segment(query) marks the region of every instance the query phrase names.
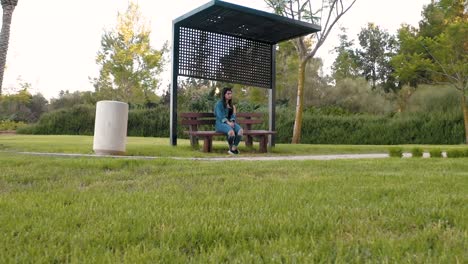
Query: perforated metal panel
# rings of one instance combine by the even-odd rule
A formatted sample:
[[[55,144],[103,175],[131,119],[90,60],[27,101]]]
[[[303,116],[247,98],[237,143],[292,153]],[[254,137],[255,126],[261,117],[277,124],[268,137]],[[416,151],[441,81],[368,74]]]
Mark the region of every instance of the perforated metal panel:
[[[271,88],[272,74],[271,70],[272,50],[272,45],[251,40],[215,33],[203,31],[191,28],[179,27],[179,76],[185,76],[222,81],[266,88]]]

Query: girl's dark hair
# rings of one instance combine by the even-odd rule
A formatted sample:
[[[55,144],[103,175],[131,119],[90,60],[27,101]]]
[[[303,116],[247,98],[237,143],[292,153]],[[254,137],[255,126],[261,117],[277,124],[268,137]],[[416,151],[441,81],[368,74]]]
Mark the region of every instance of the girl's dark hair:
[[[229,105],[231,109],[232,107],[232,99],[227,101],[226,102],[225,94],[229,91],[233,92],[232,91],[232,88],[228,87],[224,87],[222,93],[222,99],[224,107],[227,108],[227,105]]]

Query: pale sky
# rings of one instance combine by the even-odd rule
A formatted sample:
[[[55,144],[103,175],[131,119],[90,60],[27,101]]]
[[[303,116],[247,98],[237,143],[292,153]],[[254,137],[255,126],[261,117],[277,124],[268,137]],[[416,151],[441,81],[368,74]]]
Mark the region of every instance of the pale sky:
[[[32,85],[31,93],[42,93],[47,99],[57,98],[60,90],[79,91],[94,90],[88,77],[97,77],[99,69],[95,62],[96,55],[100,48],[101,36],[105,29],[113,29],[117,20],[117,13],[125,11],[129,0],[19,0],[13,15],[10,36],[10,40],[3,85],[5,92],[17,90],[20,82],[26,82]],[[357,39],[357,33],[371,21],[393,35],[403,22],[417,27],[423,6],[429,4],[431,0],[358,0],[349,12],[342,18],[318,53],[324,61],[324,70],[328,72],[335,56],[330,52],[338,43],[339,26],[348,28],[348,36],[353,39]],[[171,44],[172,20],[209,1],[210,0],[173,0],[169,1],[137,0],[143,15],[151,24],[152,33],[151,40],[154,47],[159,49],[165,40]],[[227,0],[225,1],[270,12],[263,0]],[[164,87],[170,82],[169,63],[166,71],[162,76]]]

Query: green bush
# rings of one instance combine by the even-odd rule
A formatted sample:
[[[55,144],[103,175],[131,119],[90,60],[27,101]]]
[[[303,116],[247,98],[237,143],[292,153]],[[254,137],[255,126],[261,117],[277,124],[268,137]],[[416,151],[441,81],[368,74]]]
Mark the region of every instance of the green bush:
[[[25,134],[34,134],[57,135],[65,134],[66,135],[92,135],[94,132],[94,125],[95,107],[87,105],[75,105],[74,107],[53,111],[42,115],[38,122],[35,124],[18,129],[16,133]]]
[[[463,157],[468,157],[468,149],[464,149],[463,152]]]
[[[423,155],[423,150],[420,148],[414,148],[411,150],[412,156],[413,157],[422,157]]]
[[[385,114],[394,111],[391,101],[386,99],[384,94],[376,90],[372,90],[364,78],[358,78],[356,79],[346,79],[338,80],[335,86],[321,91],[321,104],[324,106],[336,106],[349,112],[354,113],[381,114]]]
[[[13,130],[15,130],[26,125],[25,123],[20,121],[20,122],[13,121],[9,120],[1,120],[0,123],[0,131]]]
[[[407,107],[407,111],[412,112],[417,112],[425,114],[437,112],[442,113],[454,112],[458,113],[461,108],[461,102],[460,98],[459,93],[456,89],[450,86],[442,85],[435,86],[433,85],[420,85],[415,91],[409,99]]]
[[[439,149],[432,149],[428,152],[430,153],[430,157],[433,158],[441,158],[442,156],[442,151]]]
[[[401,158],[403,156],[403,152],[402,148],[394,147],[396,148],[390,148],[389,151],[389,156],[392,157],[397,157]]]
[[[464,151],[460,149],[451,149],[447,150],[446,154],[448,158],[459,158],[464,156]]]

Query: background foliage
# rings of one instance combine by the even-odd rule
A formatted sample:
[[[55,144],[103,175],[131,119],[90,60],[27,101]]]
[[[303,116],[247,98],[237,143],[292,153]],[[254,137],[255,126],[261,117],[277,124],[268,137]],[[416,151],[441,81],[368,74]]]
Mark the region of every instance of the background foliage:
[[[304,129],[302,143],[311,144],[443,144],[459,144],[463,142],[463,118],[460,112],[455,111],[426,113],[423,106],[415,104],[412,112],[390,115],[355,114],[343,108],[333,106],[320,108],[310,107],[304,114]],[[43,115],[37,124],[17,129],[17,133],[34,134],[51,134],[90,135],[94,134],[94,120],[95,110],[94,106],[76,105],[70,108],[57,110]],[[130,109],[128,120],[128,136],[169,137],[169,108],[163,105],[149,109]],[[292,124],[294,120],[294,113],[292,109],[280,106],[277,110],[277,143],[290,143],[292,132]],[[266,108],[258,108],[257,111],[263,112],[265,117],[265,123],[257,128],[267,128],[267,118],[268,114]],[[183,131],[185,127],[179,126],[178,137],[187,138]],[[420,102],[418,93],[414,100]],[[426,96],[423,92],[421,97]]]
[[[447,81],[451,78],[440,74],[441,68],[436,64],[448,65],[451,60],[455,62],[447,73],[455,73],[465,79],[467,66],[466,38],[467,18],[461,0],[442,0],[431,2],[422,9],[423,16],[418,29],[403,24],[395,35],[382,29],[378,25],[370,24],[357,35],[357,41],[343,30],[335,51],[337,55],[330,75],[324,74],[321,58],[312,58],[305,68],[305,78],[302,143],[353,144],[441,144],[458,144],[463,142],[464,133],[462,107],[467,105],[461,99],[465,98],[465,93]],[[9,124],[27,123],[33,125],[18,129],[18,133],[49,134],[92,134],[94,129],[94,110],[97,101],[105,99],[121,99],[128,102],[130,107],[128,130],[129,136],[168,136],[169,118],[169,97],[168,89],[157,95],[155,91],[159,84],[158,76],[164,64],[165,47],[159,50],[150,47],[149,34],[135,4],[131,4],[125,14],[119,14],[119,26],[112,31],[105,31],[97,60],[102,67],[100,79],[94,79],[96,91],[76,92],[61,91],[57,98],[52,98],[49,103],[41,94],[32,95],[29,91],[33,88],[27,83],[21,84],[22,89],[13,94],[0,96],[0,119]],[[266,128],[268,90],[258,88],[191,78],[181,78],[179,82],[178,101],[178,111],[210,112],[219,96],[219,91],[226,86],[233,87],[235,103],[239,111],[248,112],[258,111],[265,113],[265,123],[261,128]],[[290,42],[282,42],[277,47],[276,68],[277,140],[282,143],[291,142],[297,91],[297,76],[300,61],[295,46]],[[117,82],[126,76],[130,79],[127,97],[114,97],[124,88]],[[179,127],[179,136],[184,138],[183,127]],[[137,65],[143,67],[141,72],[133,71]],[[120,74],[122,78],[110,78],[111,74]],[[151,80],[141,77],[151,75]],[[109,80],[117,81],[112,85]]]

